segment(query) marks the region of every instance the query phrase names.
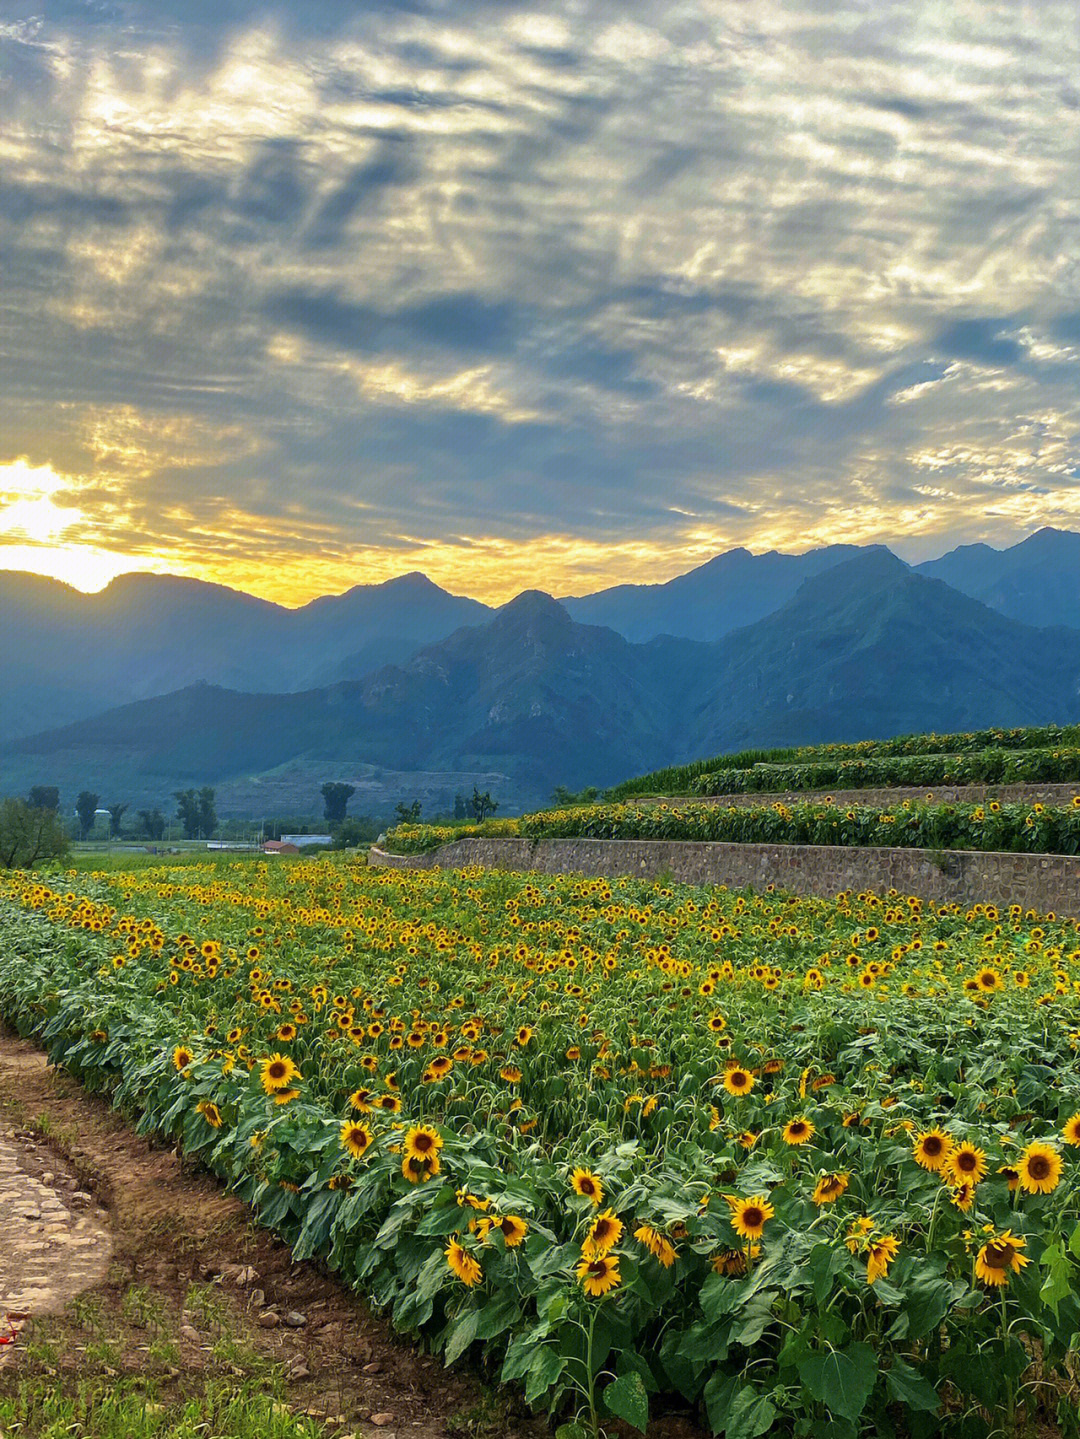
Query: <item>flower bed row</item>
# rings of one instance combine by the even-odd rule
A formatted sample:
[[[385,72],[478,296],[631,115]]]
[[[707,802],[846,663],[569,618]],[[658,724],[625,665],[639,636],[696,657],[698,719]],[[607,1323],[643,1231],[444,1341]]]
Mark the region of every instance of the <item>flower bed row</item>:
[[[759,764],[747,769],[720,769],[699,775],[689,785],[690,792],[699,796],[780,791],[816,791],[844,789],[983,784],[1062,783],[1080,780],[1080,749],[1075,748],[1043,749],[989,749],[954,755],[927,755],[831,760],[784,764]]]
[[[647,794],[685,794],[693,791],[694,782],[704,775],[726,771],[750,769],[759,764],[790,765],[840,763],[851,761],[936,755],[952,757],[990,750],[1002,751],[1023,750],[1072,749],[1080,748],[1080,724],[1002,729],[991,729],[942,735],[921,734],[849,743],[829,743],[769,750],[749,750],[664,768],[623,782],[607,791],[607,798],[616,802]],[[737,791],[718,789],[714,793]]]
[[[604,804],[549,811],[466,826],[399,825],[387,834],[386,849],[399,854],[423,853],[460,837],[642,839],[855,846],[877,846],[1066,854],[1080,854],[1080,798],[1065,806],[1021,803],[946,804],[905,800],[891,807],[833,804],[829,798],[792,805],[726,806],[686,801],[655,805]]]

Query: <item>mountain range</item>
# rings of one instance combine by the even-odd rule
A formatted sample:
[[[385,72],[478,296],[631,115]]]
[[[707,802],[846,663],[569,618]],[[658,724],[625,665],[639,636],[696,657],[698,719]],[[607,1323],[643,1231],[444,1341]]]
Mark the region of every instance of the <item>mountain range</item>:
[[[252,814],[282,809],[277,777],[289,774],[293,807],[307,793],[306,813],[317,813],[322,780],[366,776],[368,808],[390,805],[371,775],[390,775],[398,793],[423,771],[433,806],[482,775],[507,811],[543,802],[556,784],[605,786],[638,771],[742,747],[1080,719],[1080,536],[1045,529],[1007,552],[973,545],[912,569],[883,547],[838,546],[794,556],[733,551],[663,586],[626,586],[561,603],[539,591],[526,592],[496,611],[444,592],[417,574],[289,611],[216,586],[131,575],[94,597],[26,576],[3,576],[5,616],[9,593],[20,606],[18,623],[1,627],[9,682],[4,697],[7,737],[0,747],[0,793],[25,793],[31,784],[58,784],[66,797],[85,787],[138,805],[165,804],[173,789],[209,783],[219,787],[219,812]],[[51,702],[53,728],[39,726]]]

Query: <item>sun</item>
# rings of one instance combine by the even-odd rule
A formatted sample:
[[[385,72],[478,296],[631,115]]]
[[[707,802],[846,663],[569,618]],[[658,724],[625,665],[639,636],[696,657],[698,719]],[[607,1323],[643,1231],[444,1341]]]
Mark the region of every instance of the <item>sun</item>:
[[[25,571],[57,579],[87,592],[100,590],[119,574],[148,567],[145,559],[128,556],[66,538],[90,518],[76,503],[66,503],[67,498],[77,495],[78,483],[47,465],[34,465],[24,456],[0,465],[0,569]]]

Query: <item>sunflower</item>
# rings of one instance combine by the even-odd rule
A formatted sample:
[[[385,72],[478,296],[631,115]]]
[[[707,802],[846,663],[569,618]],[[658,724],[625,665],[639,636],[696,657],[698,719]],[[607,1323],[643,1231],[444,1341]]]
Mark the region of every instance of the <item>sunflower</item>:
[[[846,1235],[845,1242],[847,1248],[853,1254],[857,1253],[867,1240],[874,1229],[874,1221],[870,1216],[864,1215],[855,1220],[849,1227]]]
[[[1071,1116],[1065,1123],[1063,1127],[1063,1135],[1065,1143],[1072,1146],[1080,1146],[1080,1110]]]
[[[577,1168],[572,1173],[570,1178],[571,1186],[578,1195],[587,1198],[598,1207],[604,1196],[604,1191],[602,1183],[598,1177],[590,1171],[582,1168]]]
[[[443,1139],[431,1125],[418,1125],[407,1130],[404,1140],[404,1152],[408,1157],[424,1161],[436,1156],[438,1151],[443,1147]]]
[[[402,1159],[401,1170],[404,1177],[412,1184],[422,1183],[440,1173],[441,1167],[437,1152],[433,1152],[428,1158],[420,1158],[413,1155],[405,1154]]]
[[[978,988],[981,992],[988,993],[996,992],[1004,987],[1003,981],[999,973],[991,967],[983,967],[976,976],[976,981]]]
[[[173,1052],[173,1063],[177,1071],[183,1073],[194,1061],[193,1053],[185,1046],[181,1045],[176,1047]]]
[[[273,1100],[276,1105],[284,1105],[290,1103],[300,1095],[300,1089],[293,1087],[280,1090],[273,1094]]]
[[[819,1177],[812,1196],[812,1202],[819,1207],[824,1205],[833,1203],[841,1197],[848,1188],[850,1181],[850,1173],[829,1173]]]
[[[969,1212],[973,1206],[976,1186],[967,1180],[950,1186],[950,1202],[963,1213]]]
[[[1060,1182],[1062,1171],[1062,1161],[1057,1151],[1048,1145],[1033,1141],[1025,1149],[1017,1162],[1020,1187],[1028,1193],[1051,1193]]]
[[[291,1058],[278,1054],[261,1061],[260,1081],[263,1089],[269,1096],[288,1088],[294,1077],[299,1076],[299,1069]]]
[[[913,1151],[913,1156],[919,1165],[928,1171],[940,1171],[947,1163],[953,1148],[953,1140],[940,1129],[936,1127],[917,1136]]]
[[[215,1129],[221,1128],[223,1123],[222,1117],[216,1104],[206,1100],[202,1100],[196,1106],[196,1112],[202,1115],[208,1124]]]
[[[748,1262],[747,1256],[743,1251],[727,1248],[723,1248],[713,1256],[711,1262],[713,1270],[719,1274],[727,1276],[740,1276],[746,1274]],[[758,1245],[750,1245],[751,1257],[754,1257],[753,1251],[758,1249]]]
[[[529,1227],[527,1221],[517,1215],[507,1215],[500,1219],[494,1219],[493,1228],[498,1229],[502,1234],[504,1242],[507,1248],[516,1248],[522,1243],[528,1232]]]
[[[731,1206],[731,1224],[737,1234],[746,1239],[755,1240],[761,1237],[765,1223],[776,1214],[766,1197],[759,1195],[746,1200],[738,1199]]]
[[[282,1042],[291,1042],[296,1038],[298,1031],[296,1025],[290,1022],[281,1024],[276,1032],[276,1038]]]
[[[995,1236],[979,1249],[975,1263],[976,1278],[991,1286],[1000,1287],[1006,1284],[1011,1273],[1016,1273],[1031,1261],[1020,1252],[1026,1245],[1026,1239],[1014,1236],[1007,1230]]]
[[[360,1113],[371,1113],[374,1106],[375,1097],[370,1089],[365,1087],[360,1087],[349,1096],[349,1105]]]
[[[1007,1182],[1008,1192],[1012,1193],[1017,1189],[1019,1182],[1019,1171],[1014,1165],[1003,1165],[998,1168],[997,1173],[1005,1178]]]
[[[622,1236],[624,1225],[609,1208],[594,1219],[582,1245],[582,1253],[585,1257],[593,1258],[605,1256]]]
[[[784,1128],[782,1135],[783,1141],[789,1145],[796,1146],[807,1143],[813,1136],[816,1131],[813,1123],[804,1117],[800,1116],[790,1121]]]
[[[674,1247],[666,1237],[650,1225],[644,1224],[634,1231],[634,1237],[666,1268],[670,1268],[674,1264],[676,1253]]]
[[[601,1297],[621,1283],[618,1256],[605,1255],[591,1259],[583,1256],[576,1268],[576,1274],[587,1294],[593,1297]]]
[[[522,1072],[518,1067],[507,1065],[500,1069],[499,1073],[501,1078],[507,1083],[514,1084],[519,1083],[522,1077]]]
[[[372,1133],[366,1125],[358,1121],[348,1120],[342,1126],[340,1130],[340,1138],[342,1145],[348,1153],[357,1159],[362,1159],[372,1143]]]
[[[867,1283],[872,1286],[878,1278],[886,1277],[889,1266],[899,1249],[899,1242],[893,1234],[887,1234],[871,1239],[866,1245],[867,1263]]]
[[[756,1082],[754,1076],[746,1069],[739,1065],[733,1065],[725,1071],[723,1078],[723,1084],[728,1093],[737,1096],[748,1094],[753,1088]]]
[[[953,1149],[949,1156],[945,1167],[954,1184],[967,1182],[976,1186],[985,1175],[987,1170],[987,1161],[985,1151],[968,1142],[964,1142]]]
[[[467,1287],[471,1287],[479,1281],[482,1275],[480,1262],[472,1255],[455,1239],[451,1239],[445,1251],[447,1264],[452,1273]]]

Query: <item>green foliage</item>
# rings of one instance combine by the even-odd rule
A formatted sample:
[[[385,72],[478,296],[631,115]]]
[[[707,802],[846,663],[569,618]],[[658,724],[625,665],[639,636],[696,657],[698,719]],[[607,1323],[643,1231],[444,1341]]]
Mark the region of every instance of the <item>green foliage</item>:
[[[324,816],[331,826],[341,825],[345,821],[348,800],[355,791],[355,786],[341,782],[327,782],[322,785],[321,791],[324,801]]]
[[[891,807],[852,805],[841,807],[826,799],[794,805],[728,806],[693,801],[652,805],[610,804],[541,812],[516,818],[465,827],[401,826],[387,833],[388,850],[405,854],[424,852],[455,839],[470,837],[547,839],[570,838],[709,841],[742,843],[904,847],[925,849],[937,854],[949,850],[1006,851],[1029,853],[1080,854],[1080,798],[1069,805],[1047,806],[1027,803],[941,804],[904,800]]]
[[[76,812],[79,818],[81,838],[85,840],[94,827],[96,812],[99,802],[99,795],[87,790],[82,790],[78,796],[76,803]]]
[[[776,764],[760,764],[748,769],[726,769],[700,774],[690,782],[690,791],[697,795],[872,788],[988,784],[1059,783],[1080,780],[1080,749],[990,749],[955,755],[904,756]]]
[[[60,797],[58,788],[54,786],[35,785],[30,789],[27,802],[31,808],[49,809],[55,812],[59,810]]]
[[[483,823],[489,816],[494,814],[498,808],[498,802],[493,799],[489,789],[481,793],[475,785],[470,803],[470,810],[478,823]]]
[[[658,770],[623,782],[607,791],[608,800],[629,799],[639,795],[676,795],[694,792],[696,781],[707,775],[749,770],[761,765],[820,765],[916,756],[954,756],[989,750],[1017,750],[1074,749],[1080,746],[1080,724],[984,730],[941,735],[917,734],[851,743],[832,743],[767,750],[746,750]],[[696,791],[708,793],[738,792],[738,782],[733,780],[731,787]],[[811,788],[808,784],[783,784],[773,788]],[[898,779],[884,782],[898,784],[908,782]],[[1001,776],[986,776],[997,781]]]
[[[196,792],[193,788],[175,792],[174,797],[177,802],[177,817],[183,828],[185,838],[190,839],[198,838],[209,839],[215,832],[218,826],[215,805],[215,790],[207,785]]]
[[[163,838],[167,821],[158,808],[151,809],[140,809],[138,814],[143,833],[149,840],[157,842]]]
[[[46,807],[33,807],[20,799],[8,798],[0,802],[0,869],[31,868],[41,860],[60,858],[67,852],[68,841],[59,817],[54,809]]]

